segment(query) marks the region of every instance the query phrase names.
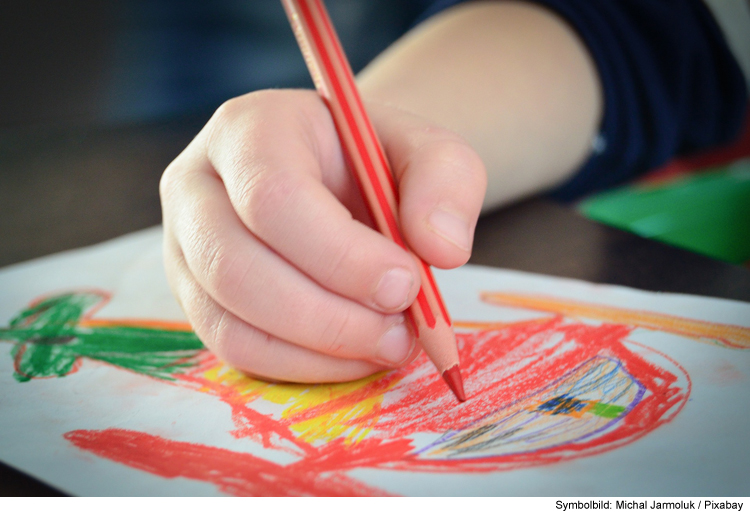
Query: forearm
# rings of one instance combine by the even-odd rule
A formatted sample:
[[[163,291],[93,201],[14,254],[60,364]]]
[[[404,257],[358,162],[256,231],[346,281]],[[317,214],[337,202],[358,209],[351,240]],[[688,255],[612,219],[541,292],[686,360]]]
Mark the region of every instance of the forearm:
[[[553,186],[568,178],[586,160],[602,114],[602,95],[595,67],[585,47],[571,28],[560,18],[537,5],[520,2],[483,2],[464,4],[446,11],[415,28],[383,53],[359,75],[358,81],[365,97],[383,102],[422,116],[463,136],[479,154],[486,166],[489,179],[484,209],[490,208]]]

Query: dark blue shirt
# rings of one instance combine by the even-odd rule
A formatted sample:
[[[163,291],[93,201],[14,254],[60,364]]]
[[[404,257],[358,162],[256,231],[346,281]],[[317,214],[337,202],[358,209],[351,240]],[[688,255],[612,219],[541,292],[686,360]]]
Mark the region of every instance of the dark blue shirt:
[[[745,116],[748,97],[744,78],[715,21],[701,0],[534,0],[561,15],[575,29],[589,49],[596,64],[603,89],[605,106],[600,131],[590,157],[577,174],[554,193],[562,199],[570,199],[620,183],[680,155],[728,142],[737,135]],[[227,0],[212,2],[197,0],[144,0],[126,3],[123,28],[118,36],[115,75],[110,81],[109,114],[114,118],[139,118],[178,113],[197,108],[214,107],[226,99],[251,90],[270,87],[312,87],[279,0]],[[462,0],[382,0],[376,1],[326,0],[327,5],[355,72],[415,24]]]

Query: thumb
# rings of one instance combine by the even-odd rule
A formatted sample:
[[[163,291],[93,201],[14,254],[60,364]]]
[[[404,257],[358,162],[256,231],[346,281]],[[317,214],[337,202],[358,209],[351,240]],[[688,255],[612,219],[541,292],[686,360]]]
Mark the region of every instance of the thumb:
[[[399,211],[402,231],[409,247],[426,262],[439,268],[453,268],[466,263],[470,256],[475,228],[485,195],[487,180],[485,168],[479,156],[463,138],[448,130],[431,124],[420,117],[392,108],[380,106],[372,114],[373,121],[397,179],[400,199]]]

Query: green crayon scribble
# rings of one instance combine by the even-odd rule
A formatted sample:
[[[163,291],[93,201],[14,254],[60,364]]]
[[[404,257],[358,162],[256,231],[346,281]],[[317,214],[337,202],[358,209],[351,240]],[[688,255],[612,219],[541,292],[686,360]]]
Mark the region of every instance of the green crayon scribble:
[[[45,299],[24,310],[11,320],[7,328],[0,328],[0,340],[16,342],[11,351],[15,366],[14,378],[20,382],[40,377],[62,377],[71,372],[77,360],[83,357],[107,363],[139,373],[166,380],[175,380],[173,376],[196,364],[197,358],[204,346],[193,331],[122,325],[87,327],[78,324],[88,311],[106,299],[106,294],[94,292],[79,292],[59,295]]]
[[[603,403],[595,403],[593,407],[590,410],[591,413],[601,417],[612,419],[618,418],[626,409],[627,407],[618,405]]]

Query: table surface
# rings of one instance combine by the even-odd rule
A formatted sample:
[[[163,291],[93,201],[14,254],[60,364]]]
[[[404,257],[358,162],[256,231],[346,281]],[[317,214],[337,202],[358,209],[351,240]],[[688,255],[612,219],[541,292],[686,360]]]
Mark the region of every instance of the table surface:
[[[166,122],[128,125],[108,128],[42,128],[0,133],[0,197],[4,209],[0,229],[3,248],[0,252],[0,267],[69,249],[89,245],[157,224],[161,218],[157,182],[165,167],[188,143],[206,119],[206,114]],[[574,210],[539,196],[483,217],[478,224],[471,263],[626,286],[647,290],[694,294],[750,301],[750,270],[717,261],[586,220]],[[49,496],[63,493],[0,463],[0,496]]]

